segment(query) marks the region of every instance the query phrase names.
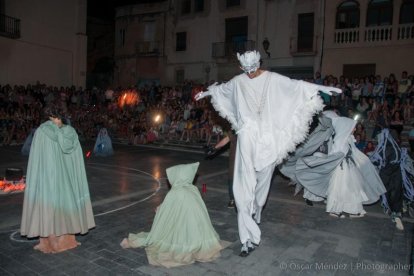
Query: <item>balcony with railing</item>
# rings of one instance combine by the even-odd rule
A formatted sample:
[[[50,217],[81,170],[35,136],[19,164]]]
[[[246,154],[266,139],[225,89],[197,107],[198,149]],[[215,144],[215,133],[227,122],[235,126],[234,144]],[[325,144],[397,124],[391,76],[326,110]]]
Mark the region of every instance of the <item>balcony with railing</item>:
[[[390,25],[385,26],[365,27],[364,37],[364,41],[369,42],[374,42],[391,41],[392,39],[392,28],[393,27]]]
[[[136,52],[138,56],[161,56],[162,54],[162,45],[160,41],[142,41],[136,43]]]
[[[236,57],[236,54],[251,50],[255,50],[255,41],[249,40],[245,40],[247,41],[233,42],[217,42],[212,44],[212,57],[215,58],[229,58]]]
[[[335,31],[334,38],[334,42],[337,44],[350,44],[359,42],[359,28],[348,28],[346,29],[338,29]]]
[[[386,26],[380,26],[366,27],[343,29],[336,29],[334,35],[334,44],[344,46],[350,45],[357,46],[366,46],[382,44],[397,43],[412,43],[414,40],[414,23],[409,24],[401,24],[397,26],[388,25]]]
[[[0,14],[0,36],[2,36],[15,39],[20,38],[20,21],[19,19],[4,15],[5,14]]]
[[[414,40],[414,23],[410,23],[412,24],[401,24],[398,26],[398,30],[397,39],[400,40]]]

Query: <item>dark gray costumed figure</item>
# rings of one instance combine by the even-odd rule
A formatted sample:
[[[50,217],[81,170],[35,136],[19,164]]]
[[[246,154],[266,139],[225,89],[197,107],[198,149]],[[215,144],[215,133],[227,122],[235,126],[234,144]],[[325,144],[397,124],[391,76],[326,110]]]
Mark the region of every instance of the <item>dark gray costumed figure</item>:
[[[304,187],[304,198],[309,201],[319,201],[324,199],[324,197],[316,195],[324,195],[329,187],[329,177],[331,173],[336,167],[343,156],[343,154],[335,154],[328,156],[322,159],[312,155],[317,152],[318,152],[327,154],[328,141],[332,136],[334,132],[332,125],[331,119],[325,116],[315,116],[314,119],[315,126],[311,127],[309,135],[305,142],[300,145],[279,168],[282,174],[290,178],[293,183],[296,184],[296,188],[295,195]],[[306,188],[300,183],[306,183]]]
[[[383,129],[378,136],[378,144],[375,150],[370,157],[371,161],[376,165],[378,169],[387,191],[385,195],[382,198],[382,205],[385,212],[390,214],[392,222],[394,222],[397,229],[404,230],[404,227],[402,221],[402,214],[404,210],[404,205],[408,208],[414,200],[414,190],[413,186],[414,174],[413,162],[408,153],[406,148],[401,148],[393,137],[394,133],[388,129]]]
[[[370,204],[376,202],[382,194],[386,192],[385,188],[375,168],[367,157],[356,148],[352,134],[356,122],[346,117],[341,117],[331,111],[325,111],[319,117],[319,124],[309,135],[307,139],[279,168],[282,173],[305,188],[305,198],[312,199],[307,196],[327,199],[326,211],[336,217],[344,217],[346,213],[353,217],[365,215],[363,204]],[[320,151],[323,147],[326,151]]]

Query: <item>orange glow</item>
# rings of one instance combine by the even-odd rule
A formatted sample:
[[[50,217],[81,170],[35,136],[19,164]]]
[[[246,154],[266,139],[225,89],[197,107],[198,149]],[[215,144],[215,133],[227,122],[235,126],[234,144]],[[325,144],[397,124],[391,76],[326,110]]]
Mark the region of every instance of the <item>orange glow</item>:
[[[154,119],[155,122],[158,123],[160,121],[161,117],[159,114],[157,114]]]
[[[17,182],[2,180],[0,180],[0,190],[1,190],[6,193],[12,192],[15,191],[23,191],[25,188],[25,183],[24,179],[21,179],[21,180]]]
[[[128,90],[126,90],[122,91],[123,95],[122,97],[119,97],[118,104],[120,108],[122,108],[126,105],[130,105],[129,106],[138,104],[139,100],[139,96],[137,91],[132,89]]]
[[[153,176],[154,178],[158,180],[160,177],[160,171],[155,171],[154,175]]]

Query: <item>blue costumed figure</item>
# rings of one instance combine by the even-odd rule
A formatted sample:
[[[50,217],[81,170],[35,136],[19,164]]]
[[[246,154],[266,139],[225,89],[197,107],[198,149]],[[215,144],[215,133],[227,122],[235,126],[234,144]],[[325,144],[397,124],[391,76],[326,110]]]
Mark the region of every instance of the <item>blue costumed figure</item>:
[[[106,128],[102,128],[99,132],[98,136],[97,137],[93,152],[95,156],[102,156],[104,157],[108,156],[113,155],[113,150],[111,138],[109,136]]]
[[[27,156],[29,155],[32,142],[34,134],[36,130],[36,128],[32,128],[32,129],[29,134],[25,141],[21,150],[21,154],[25,156]]]

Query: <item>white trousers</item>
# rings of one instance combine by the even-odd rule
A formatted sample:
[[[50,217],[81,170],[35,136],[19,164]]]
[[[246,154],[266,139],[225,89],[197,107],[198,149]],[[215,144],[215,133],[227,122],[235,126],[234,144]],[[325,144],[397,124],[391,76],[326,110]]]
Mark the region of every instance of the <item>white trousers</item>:
[[[256,148],[255,147],[256,142],[253,135],[244,131],[238,134],[233,181],[233,191],[238,214],[238,226],[241,243],[245,243],[249,240],[258,245],[261,239],[261,232],[259,227],[255,221],[260,222],[260,218],[262,209],[267,199],[275,164],[272,164],[260,171],[255,170],[253,161]],[[253,218],[253,214],[255,214],[256,221]]]

